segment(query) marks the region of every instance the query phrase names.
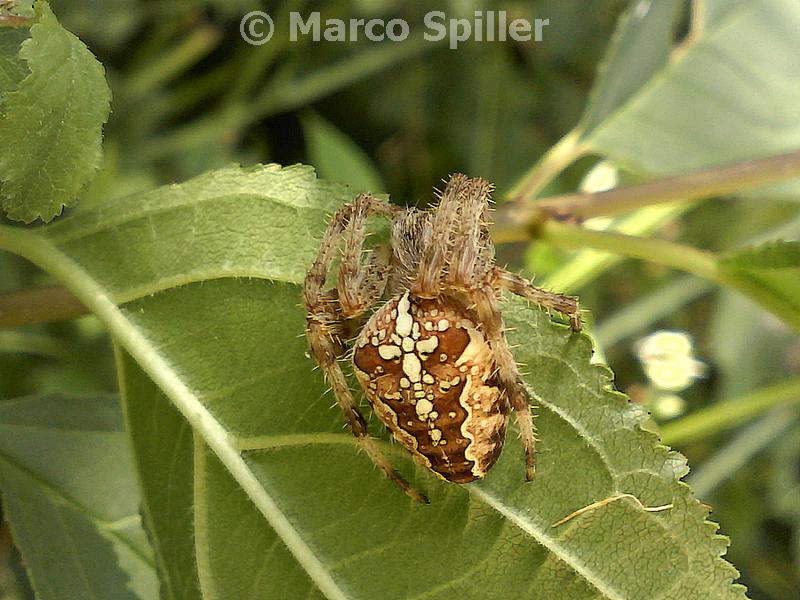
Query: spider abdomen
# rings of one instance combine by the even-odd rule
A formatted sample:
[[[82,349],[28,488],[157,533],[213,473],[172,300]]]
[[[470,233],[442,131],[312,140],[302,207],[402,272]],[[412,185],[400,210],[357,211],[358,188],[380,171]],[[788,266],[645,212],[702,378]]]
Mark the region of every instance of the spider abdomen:
[[[505,438],[507,399],[494,379],[495,365],[490,347],[477,327],[475,315],[455,298],[444,296],[434,299],[423,299],[406,292],[389,301],[371,317],[357,338],[353,356],[354,370],[374,411],[397,440],[426,466],[446,480],[464,483],[483,477],[499,456]]]

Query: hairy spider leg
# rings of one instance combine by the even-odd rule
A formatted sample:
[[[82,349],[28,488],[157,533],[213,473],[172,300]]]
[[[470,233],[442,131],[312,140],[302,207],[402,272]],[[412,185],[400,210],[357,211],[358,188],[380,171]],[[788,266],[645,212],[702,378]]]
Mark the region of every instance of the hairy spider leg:
[[[530,407],[530,399],[504,333],[504,327],[501,313],[498,304],[498,295],[502,289],[521,296],[542,306],[562,313],[569,317],[573,330],[580,331],[581,324],[577,300],[573,297],[552,293],[537,287],[525,279],[498,267],[493,267],[489,282],[482,289],[471,294],[473,300],[484,328],[484,332],[494,353],[500,379],[503,386],[508,392],[511,404],[515,412],[522,437],[526,460],[526,479],[530,481],[535,474],[535,432]]]
[[[336,308],[330,293],[322,292],[335,252],[339,238],[350,228],[357,233],[363,229],[365,220],[370,213],[389,214],[392,208],[368,195],[361,195],[352,203],[342,206],[334,215],[323,237],[317,257],[309,270],[304,283],[304,300],[308,315],[306,331],[312,353],[331,384],[334,395],[349,428],[359,445],[378,468],[410,497],[419,502],[428,503],[428,499],[416,490],[396,471],[391,463],[381,451],[374,439],[369,436],[365,421],[354,399],[338,360],[341,344],[337,338],[343,316]],[[354,249],[348,242],[343,263],[360,257],[364,235]],[[377,268],[367,278],[368,285],[383,288],[376,280],[380,271],[385,280],[385,271]],[[349,285],[354,281],[350,275],[339,276],[339,297],[342,292],[341,287]],[[350,304],[350,311],[357,311],[357,305]],[[353,297],[358,302],[361,296],[356,293]]]
[[[530,405],[530,397],[524,385],[518,368],[504,333],[504,325],[498,302],[498,291],[489,283],[467,292],[474,305],[481,323],[483,332],[492,350],[501,387],[505,390],[516,416],[523,443],[526,461],[526,479],[529,481],[533,479],[535,471],[535,434]]]
[[[351,214],[344,231],[344,248],[341,263],[339,267],[337,287],[339,294],[339,302],[342,314],[346,319],[354,318],[363,314],[381,298],[387,283],[391,252],[383,252],[384,248],[368,251],[364,260],[364,243],[366,239],[366,227],[368,215],[373,214],[390,217],[395,211],[391,205],[368,194],[360,194],[351,204]]]
[[[489,196],[493,186],[487,181],[480,178],[471,178],[461,187],[460,195],[455,202],[458,212],[458,216],[453,225],[447,259],[447,273],[443,275],[443,281],[449,286],[453,286],[459,289],[476,287],[485,279],[493,264],[494,258],[494,250],[489,235],[488,226]],[[448,195],[447,202],[452,201]]]
[[[571,326],[574,331],[580,331],[582,327],[578,301],[575,297],[554,293],[535,286],[528,280],[499,267],[494,267],[492,271],[492,279],[495,286],[527,299],[549,310],[554,310],[563,314],[569,318]]]
[[[452,236],[458,225],[458,221],[461,217],[461,204],[470,185],[470,178],[462,174],[453,174],[447,184],[433,216],[431,227],[430,243],[423,250],[418,267],[417,274],[411,293],[418,297],[431,299],[438,297],[442,291],[442,277],[448,266],[448,260],[451,255]]]

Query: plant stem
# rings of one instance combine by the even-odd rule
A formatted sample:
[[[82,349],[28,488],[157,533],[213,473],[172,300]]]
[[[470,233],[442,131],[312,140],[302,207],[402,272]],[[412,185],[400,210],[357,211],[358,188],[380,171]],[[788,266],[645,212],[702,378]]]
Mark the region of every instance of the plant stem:
[[[552,221],[548,221],[540,226],[538,237],[542,240],[567,249],[592,248],[628,257],[643,259],[672,268],[692,273],[700,277],[713,281],[719,281],[718,270],[714,254],[664,240],[640,237],[604,231],[591,230],[578,226]]]
[[[687,443],[708,437],[755,418],[775,406],[800,402],[800,377],[796,377],[726,402],[721,402],[661,426],[661,436],[664,443],[671,445]]]
[[[689,201],[730,194],[746,189],[800,176],[800,151],[771,157],[751,160],[705,169],[603,192],[567,195],[543,200],[536,204],[540,209],[556,213],[565,213],[580,218],[612,215],[650,205],[680,200]]]
[[[558,268],[539,281],[544,287],[570,293],[577,292],[622,261],[624,257],[592,249],[586,248],[576,252]],[[689,205],[674,204],[649,207],[618,218],[606,229],[629,235],[646,236],[661,228],[665,223],[672,222],[688,209]],[[531,270],[536,273],[536,266],[531,264]]]
[[[34,20],[25,16],[4,14],[0,16],[0,29],[5,28],[17,28],[30,27]]]
[[[69,354],[69,346],[60,340],[52,338],[47,335],[19,330],[11,330],[7,331],[0,331],[0,353],[6,353],[25,354],[42,356],[54,358],[62,358]]]
[[[0,295],[0,328],[7,328],[38,323],[51,322],[71,319],[89,312],[87,308],[73,295],[62,286],[53,286],[49,287],[24,289]]]
[[[221,33],[218,28],[211,26],[203,26],[193,31],[187,37],[165,52],[157,61],[148,63],[129,77],[127,92],[134,98],[141,98],[162,84],[182,73],[211,51],[221,39]]]
[[[680,201],[684,202],[731,194],[746,189],[800,177],[800,150],[792,153],[734,163],[602,192],[556,196],[531,203],[525,194],[518,193],[515,187],[511,193],[513,201],[504,205],[498,210],[493,231],[495,236],[505,241],[519,241],[529,238],[529,228],[553,215],[567,215],[580,219],[618,214],[647,206]]]
[[[533,198],[549,183],[571,164],[586,152],[587,148],[579,142],[582,132],[578,129],[573,129],[551,148],[521,179],[508,193],[506,197],[518,201],[526,201]]]
[[[410,38],[402,43],[376,46],[336,63],[320,68],[300,77],[286,71],[275,74],[270,82],[252,102],[237,101],[225,105],[218,111],[205,118],[180,127],[146,144],[139,156],[151,161],[179,152],[184,154],[187,148],[196,148],[211,143],[216,143],[222,136],[234,137],[253,122],[283,111],[287,111],[314,101],[396,64],[409,60],[437,46],[420,38]]]
[[[645,238],[613,232],[594,230],[550,220],[540,224],[537,230],[529,235],[557,246],[569,249],[579,249],[591,248],[620,256],[647,260],[653,263],[690,273],[707,280],[733,289],[757,302],[774,314],[795,330],[800,331],[800,316],[795,308],[780,297],[776,296],[771,289],[727,269],[724,263],[720,264],[718,258],[715,254],[664,240]]]

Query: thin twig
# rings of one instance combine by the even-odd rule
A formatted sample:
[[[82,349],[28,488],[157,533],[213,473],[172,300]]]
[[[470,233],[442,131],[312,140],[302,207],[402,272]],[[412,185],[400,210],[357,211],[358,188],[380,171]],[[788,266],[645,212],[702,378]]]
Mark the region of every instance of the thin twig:
[[[0,28],[15,28],[30,27],[33,23],[33,19],[25,16],[4,14],[0,14]]]
[[[705,279],[720,283],[720,277],[715,254],[658,238],[648,238],[623,234],[611,231],[600,231],[556,221],[547,221],[539,229],[538,239],[566,249],[575,249],[592,248],[631,258],[643,259],[661,265],[691,273]]]
[[[498,208],[493,229],[496,242],[522,241],[531,239],[531,232],[542,222],[554,216],[578,219],[614,215],[651,205],[682,201],[690,201],[731,194],[747,189],[794,178],[800,177],[800,150],[791,153],[719,166],[602,192],[583,194],[571,194],[547,198],[534,202],[523,200],[518,196]]]
[[[87,308],[73,295],[63,287],[59,286],[24,289],[0,295],[0,327],[7,328],[39,323],[59,321],[71,319],[89,312]]]

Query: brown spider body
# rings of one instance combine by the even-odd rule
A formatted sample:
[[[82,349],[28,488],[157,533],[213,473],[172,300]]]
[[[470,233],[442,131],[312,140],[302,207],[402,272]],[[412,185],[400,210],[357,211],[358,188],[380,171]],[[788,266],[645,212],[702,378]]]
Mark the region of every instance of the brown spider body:
[[[406,293],[389,301],[369,319],[356,341],[353,357],[354,371],[377,415],[398,441],[427,467],[445,479],[457,483],[466,483],[482,477],[495,462],[503,446],[506,426],[507,400],[494,375],[496,369],[490,347],[477,327],[477,316],[455,299],[444,296],[434,300],[417,298]]]
[[[496,460],[503,446],[509,405],[515,411],[525,450],[527,480],[533,478],[535,437],[527,392],[505,337],[499,299],[503,289],[568,315],[573,329],[581,329],[576,299],[536,288],[530,282],[496,266],[488,228],[488,199],[491,187],[485,180],[456,174],[450,178],[437,206],[429,210],[401,209],[364,193],[337,211],[323,236],[318,255],[304,281],[304,301],[308,316],[306,332],[313,355],[327,377],[352,433],[375,464],[413,499],[428,502],[392,466],[371,437],[337,359],[348,349],[343,340],[378,305],[355,339],[352,350],[353,368],[373,409],[394,437],[428,468],[446,480],[464,484],[484,476]],[[386,217],[391,221],[391,246],[364,251],[366,220],[371,214]],[[323,291],[340,237],[345,241],[335,289]]]

